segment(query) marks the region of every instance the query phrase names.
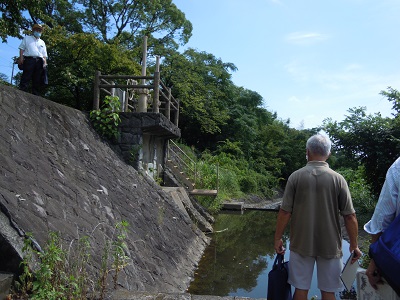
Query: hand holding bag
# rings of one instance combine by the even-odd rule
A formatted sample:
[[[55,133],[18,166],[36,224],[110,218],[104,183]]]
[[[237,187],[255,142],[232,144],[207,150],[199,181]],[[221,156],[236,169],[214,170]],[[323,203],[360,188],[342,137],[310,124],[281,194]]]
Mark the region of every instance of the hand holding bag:
[[[272,269],[268,275],[268,287],[267,300],[292,300],[291,286],[288,282],[288,262],[284,262],[284,255],[280,254],[277,254]]]

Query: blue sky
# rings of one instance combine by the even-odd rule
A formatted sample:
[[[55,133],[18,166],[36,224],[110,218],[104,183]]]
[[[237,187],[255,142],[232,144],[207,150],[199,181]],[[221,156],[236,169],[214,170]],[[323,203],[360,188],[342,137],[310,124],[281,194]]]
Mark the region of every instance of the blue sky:
[[[249,0],[172,0],[193,24],[193,35],[187,46],[211,53],[225,62],[233,62],[239,69],[232,75],[235,84],[257,92],[264,98],[264,105],[268,110],[276,112],[284,120],[290,118],[292,128],[309,128],[322,124],[322,120],[329,117],[337,121],[343,120],[349,108],[362,106],[366,106],[369,113],[381,112],[382,116],[391,116],[391,103],[378,93],[390,86],[400,90],[400,0]]]
[[[379,112],[384,116],[390,116],[392,112],[390,103],[378,93],[390,86],[400,90],[400,0],[250,0],[172,0],[193,24],[193,35],[189,42],[182,50],[190,47],[210,53],[226,62],[234,63],[239,69],[233,75],[233,80],[236,85],[258,92],[263,98],[265,108],[278,114],[279,119],[291,119],[291,126],[297,128],[309,128],[321,125],[323,120],[329,117],[337,121],[343,120],[349,108],[362,106],[366,106],[369,113]],[[19,40],[10,39],[8,44],[0,44],[0,73],[5,73],[10,79],[12,68],[11,57],[18,55]]]

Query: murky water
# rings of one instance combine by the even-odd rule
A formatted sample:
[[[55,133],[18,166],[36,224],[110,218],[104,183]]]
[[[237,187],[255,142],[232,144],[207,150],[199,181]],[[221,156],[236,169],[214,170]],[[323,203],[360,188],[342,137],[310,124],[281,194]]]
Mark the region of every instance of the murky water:
[[[188,292],[200,295],[235,296],[257,298],[266,298],[267,294],[268,273],[271,269],[274,261],[275,255],[273,244],[277,213],[266,211],[247,211],[243,214],[221,214],[216,217],[213,239],[210,245],[206,250]],[[312,286],[309,293],[309,299],[316,294],[320,300],[320,293],[317,287],[316,277],[312,279]],[[349,256],[348,243],[344,240],[343,249],[345,259]],[[285,259],[289,259],[289,250],[285,255]]]

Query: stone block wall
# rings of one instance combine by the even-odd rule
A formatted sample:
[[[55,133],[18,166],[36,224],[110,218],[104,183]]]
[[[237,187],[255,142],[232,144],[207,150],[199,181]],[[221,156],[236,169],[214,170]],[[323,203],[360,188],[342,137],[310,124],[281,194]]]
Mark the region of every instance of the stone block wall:
[[[50,232],[59,232],[66,248],[82,236],[89,236],[92,262],[89,270],[95,278],[100,268],[102,254],[107,241],[112,240],[116,224],[122,220],[127,221],[129,225],[125,251],[130,261],[118,278],[118,286],[133,291],[148,291],[183,292],[188,287],[198,263],[209,240],[179,208],[173,200],[153,181],[140,174],[122,159],[99,136],[92,127],[87,114],[7,86],[0,85],[0,243],[0,257],[10,261],[12,265],[0,264],[0,272],[14,272],[18,267],[23,255],[21,250],[25,233],[32,233],[37,246],[43,248]],[[167,130],[159,124],[166,124],[161,117],[154,116],[153,123],[146,117],[146,126],[141,127],[143,134],[158,133],[157,137],[167,138]],[[139,135],[126,131],[120,139],[127,143],[120,146],[128,151],[130,143],[142,141]],[[144,119],[124,118],[129,124],[136,124]]]
[[[169,138],[180,138],[180,130],[174,124],[161,114],[157,113],[129,113],[120,113],[121,121],[119,128],[120,135],[117,144],[124,159],[127,163],[132,165],[135,169],[143,171],[153,178],[160,176],[165,164],[167,149],[167,142]]]

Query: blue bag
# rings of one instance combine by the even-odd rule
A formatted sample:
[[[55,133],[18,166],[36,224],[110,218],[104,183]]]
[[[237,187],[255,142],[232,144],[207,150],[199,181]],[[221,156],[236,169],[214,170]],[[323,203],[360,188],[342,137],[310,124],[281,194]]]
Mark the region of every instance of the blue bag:
[[[380,272],[383,277],[396,292],[400,297],[400,277],[399,273],[400,267],[400,214],[394,220],[375,243],[371,244],[369,250],[369,255],[374,261]]]
[[[267,300],[292,300],[292,295],[291,286],[288,282],[288,262],[284,262],[284,256],[281,254],[277,254],[272,269],[268,275],[268,285]]]

